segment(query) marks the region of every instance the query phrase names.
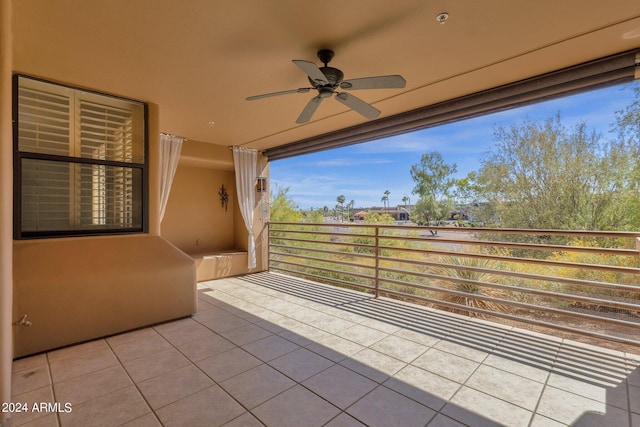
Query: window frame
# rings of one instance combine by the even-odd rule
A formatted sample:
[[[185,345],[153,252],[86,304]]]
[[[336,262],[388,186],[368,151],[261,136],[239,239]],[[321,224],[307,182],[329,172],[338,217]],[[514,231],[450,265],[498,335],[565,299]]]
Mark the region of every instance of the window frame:
[[[31,76],[14,72],[12,89],[13,137],[13,175],[14,179],[13,192],[13,208],[14,240],[20,240],[71,237],[133,234],[148,233],[149,227],[149,170],[148,107],[147,103],[123,97]],[[136,104],[142,107],[142,151],[143,161],[122,161],[81,157],[81,153],[65,155],[20,151],[19,140],[19,83],[21,78],[53,85],[59,88],[87,94],[91,97],[102,97],[120,102]],[[51,230],[23,231],[22,204],[22,185],[23,177],[22,164],[24,159],[30,159],[44,161],[53,161],[75,166],[87,165],[131,169],[132,175],[139,171],[141,175],[140,184],[141,188],[134,189],[134,193],[139,190],[140,203],[139,212],[141,224],[129,227],[103,227],[85,228],[77,226],[64,230]],[[69,117],[79,117],[79,108],[73,103],[69,112]],[[80,143],[74,139],[72,124],[70,124],[69,145]]]

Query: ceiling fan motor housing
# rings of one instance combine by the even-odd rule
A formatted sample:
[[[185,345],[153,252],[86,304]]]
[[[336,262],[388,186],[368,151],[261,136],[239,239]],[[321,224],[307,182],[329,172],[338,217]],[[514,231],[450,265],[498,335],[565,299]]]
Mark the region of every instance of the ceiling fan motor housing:
[[[330,86],[335,88],[342,82],[344,75],[342,71],[336,68],[326,66],[324,67],[319,67],[320,70],[324,75],[329,83],[328,85],[324,85],[317,82],[308,77],[308,79],[314,88],[317,88],[323,86]]]

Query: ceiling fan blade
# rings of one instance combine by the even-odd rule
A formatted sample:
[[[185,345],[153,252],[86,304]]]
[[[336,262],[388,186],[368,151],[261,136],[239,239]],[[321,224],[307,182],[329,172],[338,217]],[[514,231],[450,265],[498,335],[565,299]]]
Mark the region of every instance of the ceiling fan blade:
[[[308,122],[311,118],[322,101],[324,99],[319,96],[316,96],[309,101],[298,118],[297,117],[296,123],[302,124]]]
[[[338,93],[336,96],[336,100],[337,100],[355,111],[362,115],[368,119],[373,119],[377,117],[381,112],[369,104],[354,96],[346,93]]]
[[[347,90],[370,89],[397,88],[403,88],[407,85],[405,79],[399,75],[386,75],[388,76],[367,77],[354,79],[343,81],[340,85],[341,88]]]
[[[320,85],[324,85],[330,83],[320,69],[312,62],[301,60],[293,60],[292,62],[305,72],[312,80]]]
[[[288,94],[299,93],[303,93],[310,92],[308,91],[312,88],[301,88],[297,89],[289,90],[265,94],[247,97],[246,100],[248,101],[260,99],[270,97]]]

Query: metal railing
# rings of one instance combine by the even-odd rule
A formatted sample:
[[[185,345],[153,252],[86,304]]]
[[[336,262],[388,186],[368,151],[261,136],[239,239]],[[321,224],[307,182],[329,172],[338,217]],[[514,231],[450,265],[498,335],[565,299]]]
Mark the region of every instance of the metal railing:
[[[500,318],[507,322],[516,321],[633,345],[640,346],[640,233],[616,232],[434,227],[340,223],[280,223],[269,223],[269,270],[372,293],[411,301],[468,316]]]

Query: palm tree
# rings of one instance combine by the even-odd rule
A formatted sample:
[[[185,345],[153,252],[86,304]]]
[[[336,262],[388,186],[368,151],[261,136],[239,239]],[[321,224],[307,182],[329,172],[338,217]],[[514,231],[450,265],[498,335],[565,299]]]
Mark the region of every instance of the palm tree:
[[[351,214],[350,216],[351,211],[354,207],[355,206],[355,202],[356,201],[352,200],[347,204],[347,216],[350,221],[351,219]]]
[[[341,222],[344,216],[344,203],[346,199],[344,195],[339,195],[336,200],[340,206],[341,210]]]
[[[402,199],[402,200],[404,204],[405,210],[407,214],[407,219],[411,218],[410,217],[410,200],[409,196],[405,195],[404,195]]]
[[[381,199],[385,208],[388,208],[388,204],[390,192],[389,190],[385,190],[384,195]]]

